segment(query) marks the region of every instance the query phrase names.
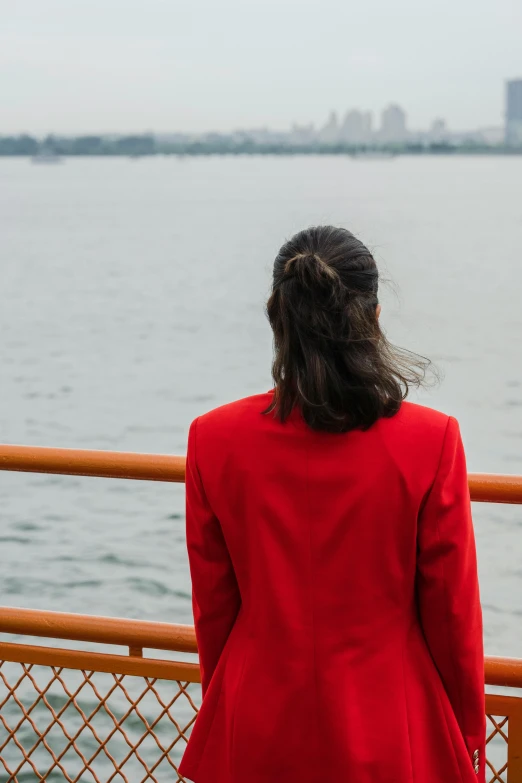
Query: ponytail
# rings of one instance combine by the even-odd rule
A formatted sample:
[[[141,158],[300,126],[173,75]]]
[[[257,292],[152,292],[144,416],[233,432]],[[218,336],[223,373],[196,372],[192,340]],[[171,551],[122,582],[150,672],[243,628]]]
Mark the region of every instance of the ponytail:
[[[410,387],[422,383],[429,362],[389,344],[379,325],[377,314],[378,271],[371,252],[348,230],[328,226],[311,228],[296,235],[282,247],[274,263],[272,291],[267,304],[267,314],[274,333],[274,357],[272,373],[275,384],[274,398],[265,413],[273,412],[282,421],[286,420],[296,404],[301,409],[304,419],[313,429],[334,432],[345,432],[356,428],[367,429],[380,417],[391,416],[397,412]]]

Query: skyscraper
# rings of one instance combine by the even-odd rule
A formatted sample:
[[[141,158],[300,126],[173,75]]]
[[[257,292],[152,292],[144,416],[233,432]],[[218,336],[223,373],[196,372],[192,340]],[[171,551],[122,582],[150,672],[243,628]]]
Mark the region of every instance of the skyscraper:
[[[350,110],[346,113],[341,130],[341,136],[342,140],[349,144],[362,144],[370,141],[371,137],[372,116],[370,112],[361,112],[357,110]]]
[[[327,122],[319,132],[319,140],[324,143],[331,144],[337,143],[339,140],[339,125],[337,113],[332,111]]]
[[[436,118],[432,123],[430,128],[428,132],[428,140],[433,143],[440,143],[446,141],[448,137],[448,130],[445,119],[440,118]]]
[[[510,146],[522,146],[522,79],[507,81],[506,90],[506,115],[505,138],[506,144]]]
[[[386,142],[399,142],[405,140],[407,136],[406,118],[406,114],[402,108],[395,104],[391,104],[382,112],[381,119],[381,126],[380,135],[382,140]]]

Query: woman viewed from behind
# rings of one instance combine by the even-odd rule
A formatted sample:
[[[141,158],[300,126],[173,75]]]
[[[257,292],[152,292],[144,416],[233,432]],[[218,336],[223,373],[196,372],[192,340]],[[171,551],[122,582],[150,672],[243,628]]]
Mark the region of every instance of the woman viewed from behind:
[[[272,291],[266,308],[274,336],[273,390],[220,407],[196,419],[190,427],[187,463],[187,541],[193,587],[193,603],[204,699],[179,771],[195,783],[321,783],[326,780],[363,783],[485,783],[485,725],[482,623],[465,459],[457,421],[430,409],[404,402],[409,387],[423,380],[424,362],[389,345],[379,326],[378,273],[372,254],[349,231],[328,226],[303,230],[283,246],[275,260]]]

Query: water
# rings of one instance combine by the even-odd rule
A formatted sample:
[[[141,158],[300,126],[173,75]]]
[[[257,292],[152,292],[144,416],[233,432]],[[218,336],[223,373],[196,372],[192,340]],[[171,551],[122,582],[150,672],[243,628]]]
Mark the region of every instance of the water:
[[[273,255],[286,236],[311,223],[332,222],[348,226],[372,247],[387,276],[397,285],[383,291],[383,322],[391,339],[432,357],[446,375],[441,386],[420,396],[423,401],[456,416],[461,422],[470,470],[522,473],[522,371],[520,359],[522,272],[522,158],[405,158],[367,161],[338,158],[245,158],[229,159],[78,159],[59,166],[34,166],[25,160],[0,160],[1,364],[0,442],[183,454],[189,421],[212,406],[270,388],[271,337],[263,312]],[[191,623],[190,584],[184,545],[183,487],[151,483],[0,473],[1,604]],[[487,652],[522,656],[522,509],[477,505],[475,513],[485,618]]]

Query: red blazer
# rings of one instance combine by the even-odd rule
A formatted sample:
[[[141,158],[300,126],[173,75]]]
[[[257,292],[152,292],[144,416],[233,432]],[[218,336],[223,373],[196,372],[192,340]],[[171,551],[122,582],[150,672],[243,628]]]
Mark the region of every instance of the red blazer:
[[[485,718],[482,622],[465,459],[457,421],[430,409],[405,402],[396,417],[380,420],[368,430],[333,435],[310,430],[296,409],[285,425],[263,412],[272,397],[267,393],[240,400],[199,417],[190,427],[187,466],[187,541],[193,587],[193,607],[202,674],[203,703],[179,769],[181,774],[198,783],[468,783],[485,782]]]

